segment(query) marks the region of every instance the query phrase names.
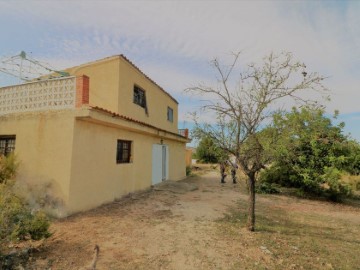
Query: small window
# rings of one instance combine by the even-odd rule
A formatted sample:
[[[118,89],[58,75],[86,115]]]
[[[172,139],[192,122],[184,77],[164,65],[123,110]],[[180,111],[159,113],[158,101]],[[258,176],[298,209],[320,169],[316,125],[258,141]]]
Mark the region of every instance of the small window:
[[[144,108],[146,108],[146,98],[145,91],[139,87],[135,85],[134,88],[133,102],[138,105]]]
[[[117,142],[117,151],[116,162],[119,163],[130,163],[131,157],[131,141],[119,140]]]
[[[171,122],[173,122],[173,109],[169,107],[167,109],[167,120]]]
[[[0,156],[3,155],[7,156],[9,154],[15,150],[15,144],[16,136],[14,135],[10,135],[12,136],[0,136]]]

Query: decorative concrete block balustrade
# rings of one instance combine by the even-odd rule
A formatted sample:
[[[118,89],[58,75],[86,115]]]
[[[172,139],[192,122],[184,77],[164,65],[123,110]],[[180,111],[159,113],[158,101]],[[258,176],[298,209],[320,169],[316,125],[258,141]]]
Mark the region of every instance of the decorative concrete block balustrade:
[[[0,115],[49,110],[56,110],[73,109],[89,103],[89,78],[86,76],[81,76],[77,77],[71,76],[72,77],[67,77],[44,80],[4,87],[0,88]]]

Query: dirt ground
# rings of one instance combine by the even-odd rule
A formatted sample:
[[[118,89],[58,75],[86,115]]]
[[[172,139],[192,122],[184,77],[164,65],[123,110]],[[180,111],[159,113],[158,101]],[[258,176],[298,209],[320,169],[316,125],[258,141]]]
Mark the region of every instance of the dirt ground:
[[[237,187],[230,183],[223,185],[219,185],[219,178],[217,172],[212,172],[203,177],[191,177],[179,183],[165,183],[149,191],[134,194],[113,203],[105,205],[93,210],[72,216],[56,222],[52,225],[51,230],[54,234],[44,244],[43,251],[35,257],[37,268],[66,269],[79,269],[92,261],[94,244],[98,244],[100,248],[100,254],[97,266],[98,269],[207,269],[217,266],[226,268],[226,247],[216,243],[217,235],[214,220],[221,218],[229,206],[234,205],[241,195]],[[208,249],[212,246],[213,250]]]
[[[287,267],[276,267],[270,251],[257,241],[252,244],[256,237],[256,233],[251,233],[240,227],[234,232],[224,233],[220,220],[231,208],[238,207],[239,202],[246,206],[247,195],[242,191],[241,184],[233,185],[230,180],[225,184],[219,184],[219,174],[213,171],[200,176],[191,177],[179,182],[166,182],[148,191],[130,195],[120,200],[104,206],[57,221],[51,226],[52,236],[44,242],[40,252],[34,255],[28,269],[82,269],[92,261],[94,244],[100,245],[100,253],[96,269],[241,269],[246,269],[240,265],[245,261],[258,261],[273,267],[260,269],[286,269]],[[258,196],[258,202],[265,204],[276,204],[276,209],[289,208],[295,211],[314,212],[322,212],[327,211],[325,215],[331,215],[334,211],[331,205],[320,202],[310,203],[279,196],[272,197],[266,196]],[[351,219],[360,224],[360,209],[342,207],[338,212],[344,220]],[[245,267],[249,269],[258,269],[255,267]]]

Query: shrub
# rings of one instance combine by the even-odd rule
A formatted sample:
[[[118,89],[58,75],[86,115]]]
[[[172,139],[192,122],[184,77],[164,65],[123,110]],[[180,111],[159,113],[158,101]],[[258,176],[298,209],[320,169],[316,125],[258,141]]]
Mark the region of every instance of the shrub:
[[[196,156],[198,160],[202,163],[218,163],[224,160],[227,160],[227,156],[223,150],[214,142],[214,140],[209,137],[203,137],[199,143],[199,144],[196,151]]]
[[[324,183],[322,187],[323,187],[324,193],[333,201],[341,201],[344,197],[349,196],[352,192],[352,191],[351,187],[347,184],[340,181],[341,176],[341,172],[337,169],[333,167],[326,167],[324,170],[324,175],[322,175],[323,183]]]
[[[0,155],[0,184],[2,183],[6,183],[6,181],[12,179],[15,175],[18,165],[17,161],[16,163],[16,158],[14,154],[10,154],[9,156],[4,156]]]
[[[353,191],[359,191],[360,189],[360,176],[358,175],[352,175],[348,173],[342,173],[341,177],[341,181],[344,183],[345,183],[351,187]]]
[[[280,193],[280,191],[278,185],[274,184],[275,183],[259,182],[256,187],[256,191],[257,193],[268,194],[275,194]]]
[[[186,166],[186,176],[190,176],[192,171],[192,170],[191,166]]]
[[[0,241],[24,240],[29,238],[37,240],[51,236],[48,230],[50,224],[48,219],[44,213],[40,211],[32,212],[32,209],[26,204],[25,200],[17,195],[13,191],[13,182],[9,182],[0,184]]]
[[[14,187],[15,182],[14,177],[18,166],[14,155],[9,155],[8,157],[0,156],[0,242],[12,241],[13,240],[22,240],[30,238],[36,240],[50,236],[48,229],[50,224],[48,219],[45,214],[40,211],[34,211],[26,201],[25,198],[16,193]]]
[[[294,173],[292,169],[286,166],[279,166],[275,164],[270,167],[266,169],[261,171],[260,176],[260,182],[272,183],[277,184],[281,186],[288,187],[301,187],[301,177]]]
[[[40,239],[49,237],[51,235],[48,230],[50,225],[49,221],[47,217],[44,212],[40,211],[37,211],[33,216],[29,223],[27,228],[28,232],[32,239],[36,240],[40,240]]]
[[[297,192],[303,196],[306,194],[319,195],[324,196],[333,201],[340,201],[345,197],[351,195],[352,189],[356,189],[357,183],[354,181],[348,184],[341,180],[342,172],[338,169],[334,167],[324,167],[322,174],[311,169],[307,168],[296,170],[296,166],[292,169],[286,166],[279,166],[275,164],[260,173],[260,184],[258,188],[260,193],[271,193],[266,190],[271,189],[271,185],[275,184],[286,187],[292,187],[301,189]]]

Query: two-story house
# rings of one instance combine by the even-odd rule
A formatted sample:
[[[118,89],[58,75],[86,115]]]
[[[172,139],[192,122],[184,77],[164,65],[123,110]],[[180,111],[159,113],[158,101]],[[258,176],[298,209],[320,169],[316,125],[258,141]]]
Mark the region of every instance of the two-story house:
[[[147,188],[166,179],[177,180],[185,178],[185,156],[187,137],[187,132],[178,132],[178,102],[168,93],[148,77],[123,55],[119,55],[88,63],[65,70],[70,76],[44,79],[28,83],[0,88],[0,154],[7,154],[14,151],[20,163],[18,175],[19,181],[26,181],[30,183],[51,185],[55,194],[63,201],[68,214],[88,209],[113,200],[129,193]]]

